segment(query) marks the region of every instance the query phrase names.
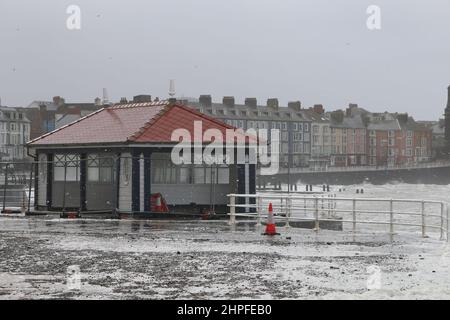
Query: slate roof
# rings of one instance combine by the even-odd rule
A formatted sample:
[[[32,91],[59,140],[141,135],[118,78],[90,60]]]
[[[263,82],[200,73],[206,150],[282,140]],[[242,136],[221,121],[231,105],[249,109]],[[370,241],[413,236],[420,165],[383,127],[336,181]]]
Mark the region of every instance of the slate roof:
[[[308,109],[295,110],[289,107],[280,106],[277,108],[259,105],[255,107],[240,104],[236,104],[232,107],[230,107],[220,103],[212,103],[211,106],[207,107],[198,102],[190,102],[189,105],[197,109],[202,108],[204,114],[207,114],[218,119],[245,119],[249,120],[274,121],[305,121],[309,122],[313,121],[311,113]],[[216,112],[212,114],[209,110],[213,110]],[[242,111],[246,113],[246,115],[242,115]],[[221,113],[223,110],[224,114]]]
[[[331,118],[331,122],[330,125],[331,127],[340,128],[361,129],[365,129],[366,127],[360,115],[357,115],[352,117],[348,117],[344,116],[342,120],[342,122],[338,122]]]
[[[398,120],[385,120],[381,121],[371,121],[369,124],[367,129],[370,130],[378,130],[383,131],[396,130],[400,130],[401,128],[399,123]]]

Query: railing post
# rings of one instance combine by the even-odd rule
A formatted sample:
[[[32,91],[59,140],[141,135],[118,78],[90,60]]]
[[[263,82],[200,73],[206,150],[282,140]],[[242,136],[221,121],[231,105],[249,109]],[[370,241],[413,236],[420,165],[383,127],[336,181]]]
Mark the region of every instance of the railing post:
[[[425,203],[422,199],[421,206],[421,212],[422,234],[422,238],[425,238],[426,236],[425,212]]]
[[[394,221],[393,204],[393,199],[390,199],[390,240],[393,241],[394,231]]]
[[[449,239],[449,223],[448,225],[449,221],[449,207],[447,202],[446,205],[446,240],[448,243]]]
[[[236,214],[236,206],[235,208],[236,200],[235,195],[230,195],[230,219],[229,224],[231,225],[235,225],[236,221],[235,218],[236,220],[235,212]]]
[[[331,195],[327,194],[327,207],[326,212],[327,214],[326,213],[327,218],[330,218],[330,196]]]
[[[352,204],[352,212],[353,228],[352,226],[353,235],[355,235],[356,231],[356,199],[353,199]]]
[[[120,185],[119,187],[120,179],[120,166],[122,161],[121,157],[117,155],[113,155],[112,159],[113,165],[113,172],[115,173],[112,178],[113,182],[112,206],[112,210],[111,212],[114,217],[117,217],[118,212],[119,212],[118,208],[119,200],[119,191]],[[87,168],[88,167],[87,162],[88,164],[87,157],[86,157],[84,161],[85,161],[85,167]],[[149,159],[144,157],[144,163],[148,163]],[[82,209],[84,204],[80,204],[80,212]],[[80,160],[80,165],[81,163],[84,160]],[[87,180],[87,176],[86,179],[84,180]]]
[[[324,208],[324,195],[321,195],[321,216],[323,216]]]
[[[336,215],[337,202],[336,198],[336,194],[334,194],[333,209],[333,217],[337,216]]]
[[[34,172],[35,162],[32,162],[30,166],[30,173],[29,184],[28,195],[28,199],[27,208],[28,208],[26,212],[28,214],[30,214],[31,210],[30,208],[31,204],[31,197],[33,180],[33,176]],[[35,177],[34,177],[35,179],[37,178]]]
[[[25,206],[26,200],[26,191],[24,190],[22,190],[22,197],[21,212],[23,214],[25,214],[26,210],[26,204]]]
[[[257,226],[261,226],[262,214],[262,199],[259,195],[257,198]]]
[[[440,240],[443,240],[444,234],[444,204],[445,203],[441,202],[440,207],[441,217],[441,221],[440,236]]]
[[[286,198],[286,221],[285,228],[287,229],[291,226],[289,225],[291,213],[292,200],[289,196],[289,198]]]
[[[283,199],[281,196],[280,201],[280,216],[281,214],[284,210],[283,203]]]
[[[64,163],[64,176],[63,193],[63,199],[62,208],[62,212],[64,215],[66,208],[66,188],[67,170],[67,159]]]
[[[315,231],[318,232],[319,230],[319,213],[318,200],[319,200],[316,196],[314,199],[315,218]]]
[[[5,167],[5,178],[4,182],[3,199],[3,212],[5,212],[6,206],[6,194],[8,182],[8,173],[9,163],[7,163]]]

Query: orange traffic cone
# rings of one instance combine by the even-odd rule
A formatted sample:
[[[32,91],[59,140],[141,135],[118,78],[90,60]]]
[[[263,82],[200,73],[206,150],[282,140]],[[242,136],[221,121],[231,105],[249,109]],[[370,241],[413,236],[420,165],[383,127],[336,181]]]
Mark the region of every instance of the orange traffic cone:
[[[268,235],[271,236],[275,235],[279,235],[280,234],[276,232],[276,227],[274,222],[273,211],[272,203],[269,203],[268,214],[268,218],[264,235]]]

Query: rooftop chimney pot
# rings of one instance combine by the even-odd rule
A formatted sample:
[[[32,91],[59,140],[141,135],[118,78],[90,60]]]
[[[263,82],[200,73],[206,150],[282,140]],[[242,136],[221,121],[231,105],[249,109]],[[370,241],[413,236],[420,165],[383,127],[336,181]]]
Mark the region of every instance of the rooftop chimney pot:
[[[323,114],[324,112],[324,108],[322,104],[315,104],[313,107],[313,111],[318,114]]]
[[[290,101],[292,102],[288,102],[288,108],[290,108],[296,111],[300,111],[301,109],[301,102],[299,101]]]
[[[199,102],[202,106],[207,107],[211,107],[212,105],[212,100],[211,95],[200,95],[199,100]]]
[[[277,109],[279,106],[279,102],[277,98],[269,98],[267,101],[267,106],[273,108]]]
[[[251,107],[257,107],[257,99],[255,98],[246,98],[245,101],[245,105]]]
[[[133,102],[136,103],[152,102],[152,96],[150,95],[138,95],[133,97]]]
[[[120,102],[122,104],[127,104],[128,102],[126,97],[121,97]]]
[[[55,96],[54,98],[53,96],[53,103],[58,106],[60,106],[64,104],[64,100],[63,98],[59,96]]]
[[[223,98],[223,105],[227,106],[228,107],[234,107],[235,105],[235,98],[232,96],[226,96],[224,97]]]

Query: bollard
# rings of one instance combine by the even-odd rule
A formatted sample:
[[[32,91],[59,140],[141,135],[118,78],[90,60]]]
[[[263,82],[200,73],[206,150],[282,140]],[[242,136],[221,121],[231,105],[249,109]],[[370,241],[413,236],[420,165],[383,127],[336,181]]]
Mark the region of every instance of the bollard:
[[[313,187],[314,186],[310,185],[310,191],[313,191]]]
[[[327,192],[330,192],[330,187],[331,186],[327,185]]]
[[[304,186],[306,187],[306,191],[307,193],[309,188],[308,185]]]
[[[324,185],[322,187],[324,193],[326,190],[326,186]]]

